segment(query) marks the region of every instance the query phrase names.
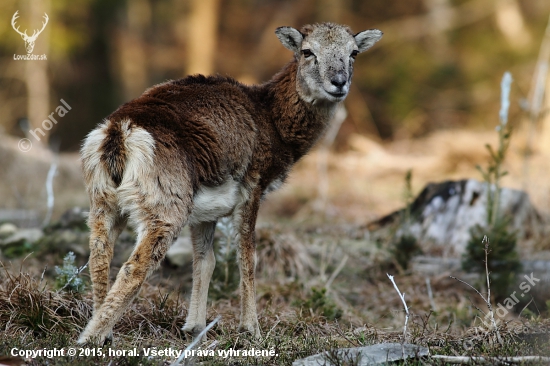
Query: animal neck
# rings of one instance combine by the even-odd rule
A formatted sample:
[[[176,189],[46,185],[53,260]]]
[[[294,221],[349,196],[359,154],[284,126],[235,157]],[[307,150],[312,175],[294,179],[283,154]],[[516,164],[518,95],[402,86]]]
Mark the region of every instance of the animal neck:
[[[306,153],[324,133],[336,109],[337,103],[326,102],[320,103],[315,101],[309,102],[299,94],[297,83],[298,62],[294,60],[289,63],[270,80],[265,86],[268,90],[271,111],[274,118],[274,124],[280,135],[283,142],[290,145],[295,149],[298,158]]]

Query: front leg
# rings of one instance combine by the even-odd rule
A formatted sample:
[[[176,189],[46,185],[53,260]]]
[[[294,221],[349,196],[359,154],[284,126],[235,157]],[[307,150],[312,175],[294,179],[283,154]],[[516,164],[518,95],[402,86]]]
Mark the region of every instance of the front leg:
[[[256,307],[255,284],[255,254],[256,250],[255,235],[255,227],[261,196],[261,190],[258,188],[251,193],[250,198],[241,205],[237,206],[234,216],[234,225],[237,231],[237,236],[238,252],[237,256],[240,272],[241,315],[239,327],[239,331],[248,331],[256,338],[260,338],[260,332],[257,315]]]
[[[216,226],[216,222],[206,222],[190,226],[193,246],[193,285],[188,314],[186,320],[186,322],[182,330],[195,337],[206,327],[206,313],[209,283],[216,263],[213,247],[213,239]],[[206,334],[202,340],[206,342]]]

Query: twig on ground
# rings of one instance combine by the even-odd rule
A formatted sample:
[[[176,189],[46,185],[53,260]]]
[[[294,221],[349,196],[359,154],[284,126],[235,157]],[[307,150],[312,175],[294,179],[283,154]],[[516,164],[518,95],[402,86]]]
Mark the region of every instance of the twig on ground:
[[[326,283],[325,287],[327,291],[328,292],[331,285],[334,280],[340,272],[344,267],[349,257],[350,256],[346,255],[344,257],[338,266],[332,274]]]
[[[488,267],[488,255],[490,251],[489,248],[489,240],[486,234],[483,238],[482,243],[484,245],[485,259],[485,264],[487,284],[487,297],[483,296],[477,289],[468,283],[464,281],[453,276],[448,276],[466,285],[471,288],[483,299],[487,306],[488,310],[488,314],[482,311],[476,307],[482,314],[489,316],[491,323],[491,330],[495,331],[496,336],[499,343],[502,344],[503,342],[502,338],[501,338],[497,323],[494,316],[494,311],[491,303],[490,286],[490,273]],[[486,323],[482,321],[483,325]]]
[[[505,357],[493,357],[489,358],[485,357],[478,357],[458,356],[432,355],[430,358],[440,360],[447,363],[456,364],[499,364],[518,363],[533,362],[542,363],[546,363],[550,362],[550,357],[534,356],[527,356]]]
[[[437,311],[437,307],[435,303],[432,291],[429,277],[426,277],[426,282],[428,294],[429,299],[432,310]]]
[[[520,318],[522,313],[534,300],[533,297],[522,309],[519,313],[518,315],[518,319]]]
[[[190,351],[201,341],[203,336],[221,319],[221,315],[219,315],[199,333],[191,344],[188,345],[188,346],[181,354],[170,366],[175,366],[180,365],[180,362],[186,357],[186,353]]]
[[[394,280],[394,276],[387,274],[388,277],[392,283],[403,303],[405,310],[406,313],[404,326],[403,331],[402,352],[404,355],[404,345],[406,342],[407,336],[406,338],[407,332],[407,325],[409,317],[409,312],[408,307],[405,300],[405,293],[402,294],[399,289]]]
[[[269,337],[270,334],[280,322],[281,321],[277,315],[277,320],[273,326],[268,332],[265,337],[262,343],[262,344],[266,342]]]
[[[489,240],[487,236],[484,236],[482,243],[484,244],[485,262],[486,275],[487,285],[487,297],[486,301],[489,311],[490,317],[493,327],[496,332],[497,338],[499,343],[503,343],[499,333],[497,324],[494,317],[494,313],[493,308],[491,303],[490,280],[489,276],[490,274],[488,267],[488,253],[490,252],[489,247]]]
[[[41,275],[40,281],[39,283],[41,284],[44,278],[45,272],[47,269],[47,264],[44,268],[44,269]]]
[[[453,276],[449,276],[449,277],[458,281],[466,285],[472,289],[481,297],[485,300],[484,296],[474,287],[468,283],[458,278]]]

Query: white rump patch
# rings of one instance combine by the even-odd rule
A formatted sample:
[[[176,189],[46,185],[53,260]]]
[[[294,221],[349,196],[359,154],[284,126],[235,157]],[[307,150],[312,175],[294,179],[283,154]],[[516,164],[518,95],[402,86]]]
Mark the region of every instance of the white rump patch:
[[[123,140],[126,153],[126,159],[124,171],[121,183],[117,189],[118,199],[123,213],[129,214],[130,222],[135,224],[141,221],[136,217],[140,209],[138,204],[144,195],[149,195],[153,197],[146,197],[153,200],[157,199],[156,171],[154,163],[155,149],[155,142],[151,134],[141,127],[129,127],[130,121],[124,121],[121,126],[124,134]]]
[[[87,185],[88,192],[97,192],[106,193],[111,192],[114,190],[111,179],[100,160],[102,152],[100,148],[106,135],[105,131],[107,128],[109,122],[107,121],[99,126],[88,134],[81,149],[81,157]]]
[[[85,170],[93,171],[100,164],[100,160],[101,154],[100,148],[106,135],[105,133],[108,123],[103,123],[89,133],[86,138],[81,149],[81,154]]]
[[[153,164],[155,142],[151,134],[144,129],[143,128],[134,126],[130,129],[129,127],[130,121],[125,121],[121,123],[121,128],[124,134],[124,141],[126,153],[126,164],[124,171],[123,179],[121,185],[129,181],[135,182],[150,174],[154,163]]]

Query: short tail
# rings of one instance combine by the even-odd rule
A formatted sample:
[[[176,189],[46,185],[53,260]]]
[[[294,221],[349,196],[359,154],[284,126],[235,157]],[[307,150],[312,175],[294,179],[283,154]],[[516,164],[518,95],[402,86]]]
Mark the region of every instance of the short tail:
[[[123,182],[125,178],[132,180],[139,179],[141,174],[153,165],[154,149],[154,140],[150,134],[142,128],[135,125],[128,119],[121,121],[107,121],[96,128],[87,136],[81,149],[82,167],[84,174],[85,182],[89,192],[103,192],[108,189],[117,189]]]
[[[126,136],[128,136],[130,131],[129,123],[110,123],[105,132],[105,136],[102,143],[100,160],[107,170],[116,187],[120,185],[123,177],[127,156],[127,151],[125,147]]]

